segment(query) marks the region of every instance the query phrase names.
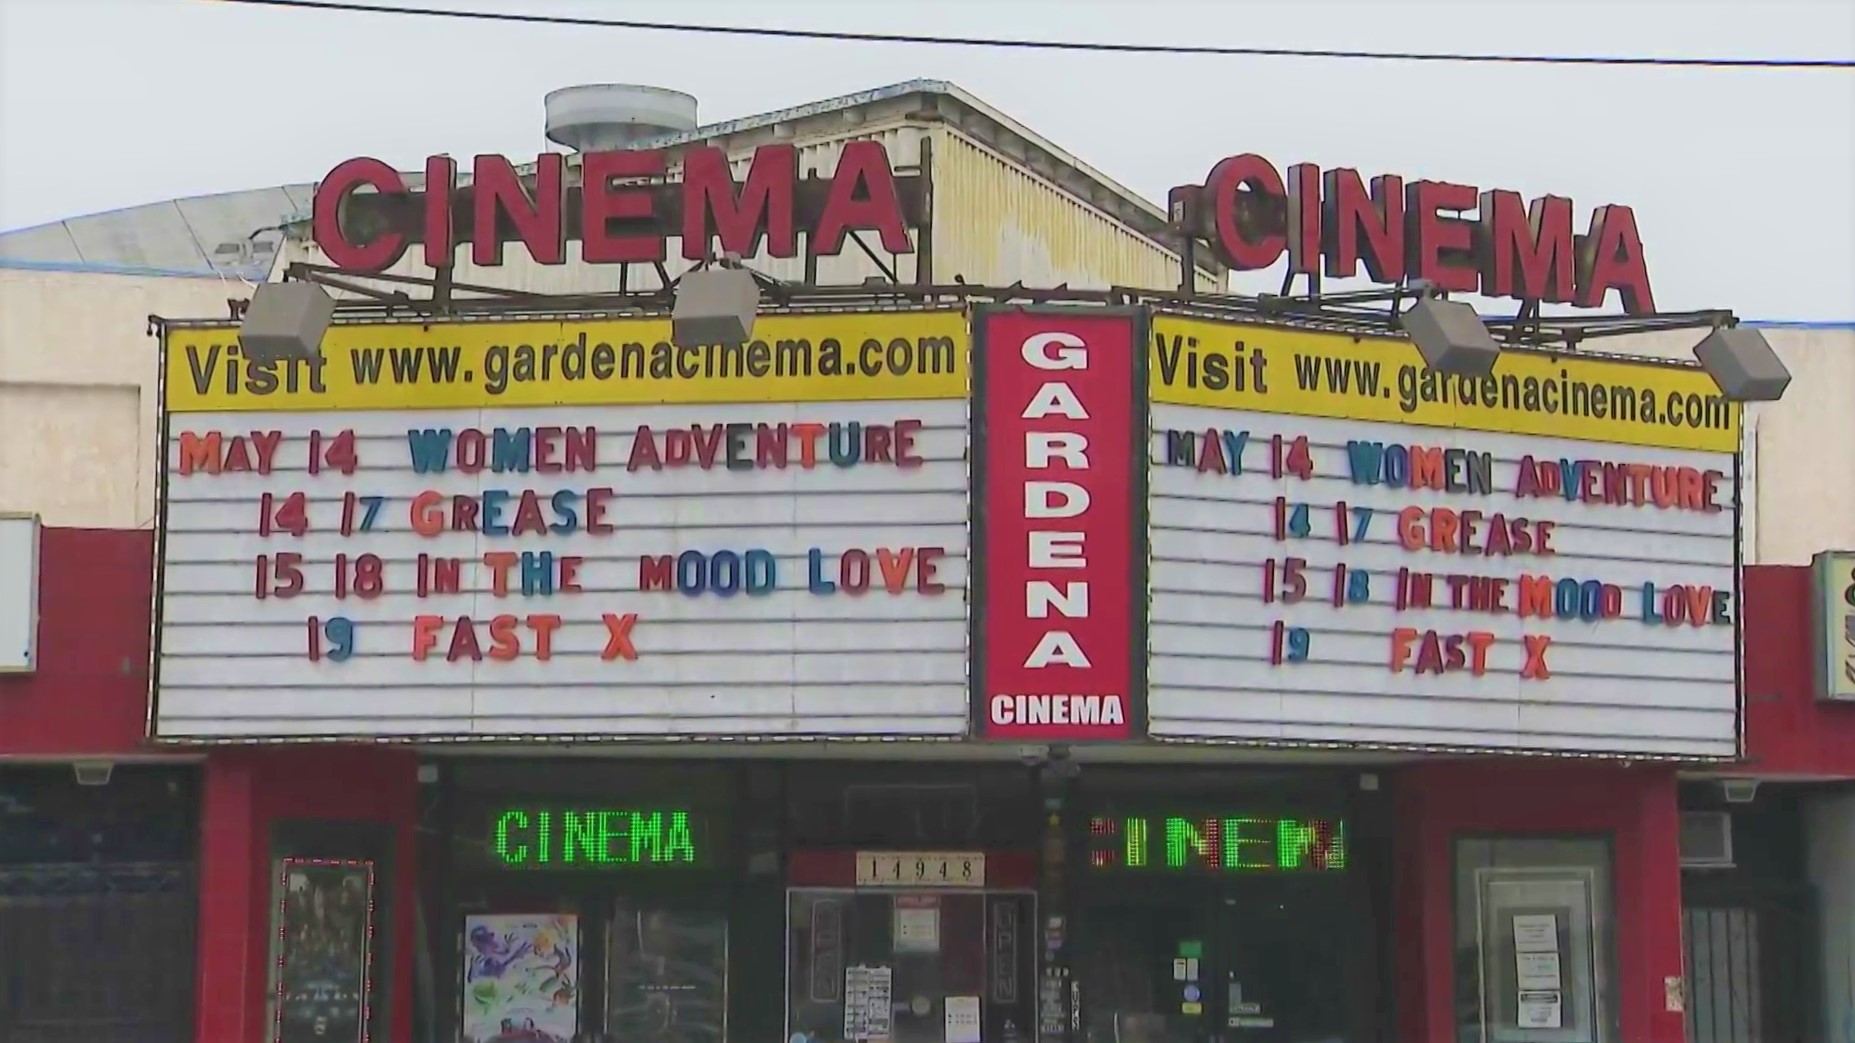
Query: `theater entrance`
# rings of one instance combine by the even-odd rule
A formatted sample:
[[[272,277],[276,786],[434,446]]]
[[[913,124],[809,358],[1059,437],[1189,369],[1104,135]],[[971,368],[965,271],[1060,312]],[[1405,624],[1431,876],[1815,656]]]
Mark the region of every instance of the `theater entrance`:
[[[1375,935],[1367,896],[1352,863],[1344,821],[1312,815],[1156,814],[1122,811],[1094,816],[1089,823],[1088,864],[1079,896],[1073,964],[1079,986],[1082,1038],[1089,1043],[1345,1043],[1377,1039]]]

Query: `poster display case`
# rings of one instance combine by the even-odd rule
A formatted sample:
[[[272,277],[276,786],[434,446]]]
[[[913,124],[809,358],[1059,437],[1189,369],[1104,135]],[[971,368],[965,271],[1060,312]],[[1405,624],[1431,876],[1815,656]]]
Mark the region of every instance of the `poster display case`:
[[[607,986],[605,1029],[613,1038],[640,1043],[722,1043],[727,1035],[729,928],[726,912],[717,909],[675,908],[619,898],[608,927],[606,972]]]
[[[370,1043],[376,896],[376,866],[371,860],[280,858],[274,864],[269,1035],[270,1043]]]

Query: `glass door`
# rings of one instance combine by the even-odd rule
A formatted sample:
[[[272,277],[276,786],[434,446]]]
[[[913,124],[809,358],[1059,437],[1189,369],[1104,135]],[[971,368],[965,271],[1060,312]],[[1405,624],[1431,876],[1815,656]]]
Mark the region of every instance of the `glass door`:
[[[1214,906],[1200,897],[1161,904],[1149,902],[1091,906],[1086,913],[1087,931],[1076,962],[1083,1010],[1084,1035],[1087,1043],[1211,1043],[1219,1017],[1210,985],[1218,977],[1211,958]]]
[[[612,1038],[637,1043],[722,1043],[726,1036],[728,937],[728,919],[722,910],[637,902],[621,898],[615,904],[607,937],[607,980],[606,1031]]]
[[[1087,936],[1078,960],[1087,1043],[1341,1043],[1350,1039],[1356,1022],[1348,980],[1350,930],[1344,902],[1334,901],[1324,888],[1297,886],[1288,881],[1247,881],[1235,886],[1193,889],[1158,900],[1089,907]]]

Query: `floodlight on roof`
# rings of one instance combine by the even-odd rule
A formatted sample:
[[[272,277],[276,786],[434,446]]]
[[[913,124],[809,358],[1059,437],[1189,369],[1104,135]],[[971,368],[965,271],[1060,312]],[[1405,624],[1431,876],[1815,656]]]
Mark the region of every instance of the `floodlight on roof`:
[[[1485,376],[1491,373],[1501,349],[1475,310],[1468,304],[1451,301],[1426,293],[1399,315],[1401,325],[1421,354],[1427,368],[1452,375]]]
[[[1791,373],[1758,329],[1740,326],[1714,328],[1694,349],[1694,355],[1727,399],[1740,402],[1766,402],[1779,400],[1791,381]]]
[[[711,345],[738,345],[750,339],[759,302],[760,288],[752,272],[740,267],[712,265],[684,273],[676,285],[672,317],[672,342],[680,347]]]
[[[286,360],[321,358],[321,341],[331,323],[336,303],[320,284],[304,280],[260,284],[255,290],[238,331],[241,352],[249,362],[263,364]]]

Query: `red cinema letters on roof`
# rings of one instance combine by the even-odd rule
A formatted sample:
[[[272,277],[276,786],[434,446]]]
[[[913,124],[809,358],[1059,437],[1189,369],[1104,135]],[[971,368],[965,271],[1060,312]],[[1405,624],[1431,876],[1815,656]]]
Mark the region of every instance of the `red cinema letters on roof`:
[[[1575,233],[1572,200],[1550,194],[1527,202],[1517,192],[1438,181],[1410,181],[1396,175],[1377,176],[1368,183],[1355,170],[1296,163],[1283,172],[1263,156],[1245,154],[1223,159],[1202,184],[1173,189],[1170,199],[1172,215],[1237,271],[1267,269],[1285,256],[1291,274],[1354,278],[1362,264],[1371,281],[1392,284],[1421,278],[1443,290],[1591,308],[1602,307],[1610,290],[1617,290],[1626,313],[1645,314],[1655,310],[1640,234],[1631,207],[1614,205],[1596,207],[1583,234]]]
[[[397,170],[379,159],[354,158],[337,165],[316,187],[312,217],[315,240],[334,265],[347,270],[378,273],[397,263],[414,243],[423,243],[426,266],[449,265],[455,248],[468,242],[474,265],[501,264],[505,243],[520,242],[538,264],[559,265],[568,262],[566,243],[578,239],[586,263],[649,263],[667,259],[667,238],[680,237],[683,258],[700,261],[718,249],[751,257],[764,245],[773,257],[799,257],[801,230],[812,255],[840,254],[852,233],[867,233],[891,255],[913,251],[909,227],[919,227],[920,175],[897,177],[881,142],[855,141],[843,144],[834,173],[828,178],[800,178],[797,149],[787,144],[765,145],[754,151],[743,181],[736,182],[726,151],[707,145],[681,149],[681,181],[666,181],[672,156],[661,148],[580,153],[577,170],[558,152],[540,155],[531,172],[522,172],[503,155],[478,155],[473,162],[469,185],[460,187],[456,161],[445,155],[426,160],[423,188],[414,190]]]

